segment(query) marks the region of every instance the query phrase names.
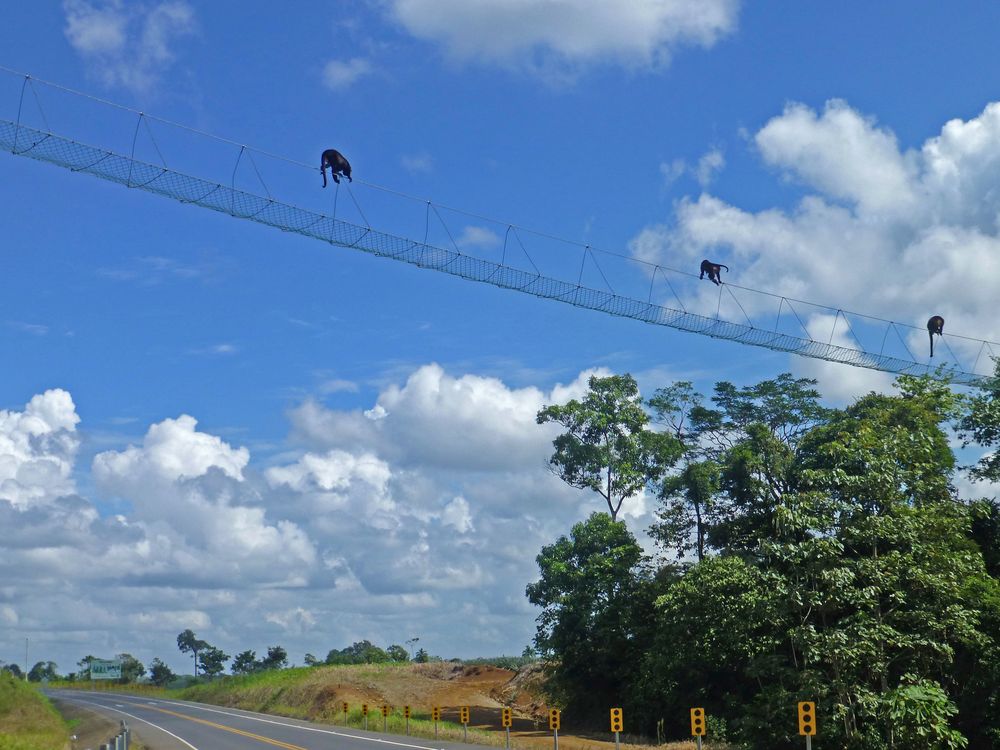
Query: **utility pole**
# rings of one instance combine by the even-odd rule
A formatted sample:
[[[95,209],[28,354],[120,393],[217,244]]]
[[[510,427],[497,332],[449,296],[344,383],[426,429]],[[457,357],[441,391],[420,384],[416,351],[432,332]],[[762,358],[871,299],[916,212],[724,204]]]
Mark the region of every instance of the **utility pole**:
[[[24,681],[27,682],[28,680],[28,654],[29,640],[27,637],[25,640],[25,660]]]

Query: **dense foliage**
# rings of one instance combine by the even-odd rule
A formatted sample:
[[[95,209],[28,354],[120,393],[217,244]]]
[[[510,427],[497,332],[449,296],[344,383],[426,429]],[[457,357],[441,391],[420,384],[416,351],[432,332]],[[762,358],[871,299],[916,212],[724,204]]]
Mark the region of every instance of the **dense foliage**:
[[[553,664],[552,692],[570,709],[600,716],[612,705],[624,706],[631,730],[651,733],[662,718],[668,738],[686,735],[688,707],[705,706],[713,735],[753,749],[801,747],[794,714],[797,701],[816,700],[821,731],[815,746],[870,750],[906,748],[990,748],[1000,746],[1000,509],[996,500],[962,500],[955,491],[956,459],[949,442],[950,427],[991,451],[1000,445],[1000,382],[974,399],[963,399],[938,383],[903,377],[894,396],[869,394],[841,411],[823,408],[814,382],[786,375],[744,389],[720,382],[709,400],[685,382],[659,390],[647,403],[649,422],[633,416],[635,428],[670,436],[673,443],[629,435],[634,444],[663,446],[660,457],[621,451],[615,471],[660,500],[656,523],[648,530],[661,554],[649,557],[623,523],[597,512],[539,554],[540,580],[527,588],[528,599],[542,608],[535,645]],[[977,478],[1000,479],[1000,464],[991,453],[972,469]],[[613,424],[622,410],[613,403],[606,420],[589,413],[589,423]],[[566,435],[555,442],[554,464],[565,466]],[[594,379],[591,388],[605,394],[610,384]],[[596,410],[608,399],[587,398]],[[635,478],[651,467],[643,484]]]

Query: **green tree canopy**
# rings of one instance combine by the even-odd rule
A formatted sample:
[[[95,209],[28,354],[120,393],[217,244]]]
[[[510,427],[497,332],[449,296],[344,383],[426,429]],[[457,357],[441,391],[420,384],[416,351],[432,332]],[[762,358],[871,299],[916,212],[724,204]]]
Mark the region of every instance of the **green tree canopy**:
[[[651,482],[657,480],[681,455],[681,444],[673,434],[652,431],[635,380],[629,375],[602,377],[592,376],[588,381],[589,390],[582,401],[574,399],[563,405],[550,405],[538,411],[537,423],[557,422],[567,430],[553,441],[555,451],[550,460],[553,470],[570,486],[594,491],[605,500],[612,520],[616,520],[624,500],[637,494]]]
[[[199,666],[205,676],[214,677],[222,673],[225,667],[225,662],[229,660],[230,656],[224,653],[221,649],[206,644],[199,653]]]
[[[199,663],[199,652],[209,647],[208,643],[198,638],[192,630],[186,629],[177,636],[177,641],[178,649],[183,653],[191,653],[194,661],[194,674],[197,675]]]
[[[176,676],[169,667],[158,658],[154,658],[149,665],[150,680],[155,686],[164,687],[170,683]]]

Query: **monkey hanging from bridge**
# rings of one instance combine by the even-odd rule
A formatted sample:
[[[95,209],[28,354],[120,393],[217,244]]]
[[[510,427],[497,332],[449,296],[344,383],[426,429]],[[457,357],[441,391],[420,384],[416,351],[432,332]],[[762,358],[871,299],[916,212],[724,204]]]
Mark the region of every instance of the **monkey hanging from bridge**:
[[[721,269],[725,268],[727,272],[729,271],[728,267],[723,264],[715,263],[706,259],[701,262],[700,269],[701,273],[698,279],[703,279],[706,273],[708,274],[709,280],[718,285],[722,284],[720,277]]]
[[[327,187],[326,169],[330,167],[332,177],[335,182],[340,183],[340,174],[346,176],[349,181],[353,181],[351,175],[351,167],[348,161],[340,152],[335,149],[328,149],[323,152],[321,158],[321,170],[323,177],[323,187]]]
[[[944,318],[938,315],[934,315],[927,322],[927,329],[929,334],[930,344],[930,357],[933,358],[933,338],[934,334],[941,336],[943,336]]]

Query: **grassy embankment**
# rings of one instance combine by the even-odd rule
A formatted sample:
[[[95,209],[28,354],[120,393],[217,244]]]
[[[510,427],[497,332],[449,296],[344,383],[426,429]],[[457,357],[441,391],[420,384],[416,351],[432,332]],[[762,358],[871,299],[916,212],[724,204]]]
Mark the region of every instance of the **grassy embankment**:
[[[412,736],[431,738],[435,737],[435,727],[431,717],[431,705],[419,705],[420,697],[407,682],[411,671],[407,665],[374,664],[287,669],[225,678],[169,692],[172,697],[307,720],[313,720],[361,729],[365,724],[361,703],[368,702],[368,729],[405,735],[407,725],[402,706],[395,700],[387,717],[381,716],[381,703],[408,692],[412,704],[408,730]],[[448,740],[463,740],[464,728],[453,721],[438,721],[437,738]],[[477,744],[503,745],[503,735],[469,727],[468,740]],[[349,711],[345,718],[342,708],[343,701],[349,702]],[[358,686],[364,686],[368,695],[359,694]]]
[[[69,747],[69,728],[47,699],[34,687],[14,678],[8,672],[0,672],[0,750],[59,750]]]

